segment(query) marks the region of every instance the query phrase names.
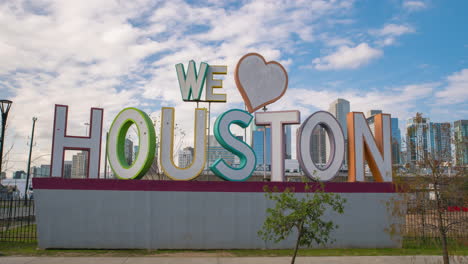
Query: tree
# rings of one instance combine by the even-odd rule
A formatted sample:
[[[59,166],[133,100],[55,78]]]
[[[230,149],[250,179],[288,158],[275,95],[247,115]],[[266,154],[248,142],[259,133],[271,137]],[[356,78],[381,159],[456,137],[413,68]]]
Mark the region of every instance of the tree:
[[[344,203],[347,201],[338,194],[324,192],[322,183],[316,182],[311,185],[305,183],[306,195],[302,198],[298,198],[295,194],[293,189],[287,187],[283,192],[279,192],[275,186],[271,191],[268,186],[264,187],[266,197],[275,202],[275,207],[267,209],[267,217],[261,229],[257,234],[266,241],[269,240],[277,243],[285,239],[296,231],[296,240],[295,247],[291,263],[294,264],[297,253],[300,246],[310,246],[314,242],[320,245],[324,245],[335,240],[330,238],[330,232],[339,227],[331,221],[323,220],[324,213],[329,209],[340,214],[344,213]]]
[[[430,123],[418,112],[412,123],[408,128],[407,148],[410,166],[405,166],[410,169],[405,173],[394,175],[394,181],[397,187],[403,191],[398,200],[389,201],[388,205],[393,215],[397,214],[401,216],[402,207],[407,206],[408,215],[415,216],[413,219],[417,221],[417,225],[411,230],[393,226],[389,229],[393,232],[410,232],[422,237],[423,242],[426,243],[428,234],[437,233],[443,252],[443,258],[444,264],[449,264],[449,237],[451,232],[458,231],[465,232],[464,227],[468,222],[468,214],[462,212],[457,213],[459,208],[468,205],[468,175],[465,168],[457,168],[453,171],[451,144],[457,142],[450,138],[450,124],[446,123],[438,124]],[[439,145],[435,147],[428,144]],[[446,135],[444,139],[441,135]]]

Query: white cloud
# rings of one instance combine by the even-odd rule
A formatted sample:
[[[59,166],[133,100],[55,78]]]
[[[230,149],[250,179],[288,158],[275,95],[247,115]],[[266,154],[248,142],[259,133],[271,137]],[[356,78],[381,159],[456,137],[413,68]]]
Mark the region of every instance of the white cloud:
[[[386,46],[393,45],[396,41],[396,37],[406,34],[413,33],[415,32],[414,28],[410,26],[406,25],[391,24],[387,24],[382,28],[378,30],[372,30],[369,32],[373,35],[377,36],[378,39],[377,39],[376,43],[381,46]]]
[[[358,68],[367,64],[372,60],[380,57],[383,53],[381,50],[370,47],[367,43],[362,43],[354,47],[344,46],[339,47],[337,51],[329,55],[319,58],[314,59],[313,62],[314,65],[317,70],[348,69],[354,69]]]
[[[427,6],[425,2],[421,1],[405,1],[404,3],[403,1],[403,6],[406,10],[413,11],[418,11],[426,8]]]
[[[451,75],[447,77],[447,86],[442,90],[436,93],[437,101],[438,104],[445,104],[468,103],[468,69],[464,69]]]
[[[256,1],[224,6],[218,2],[209,5],[191,4],[179,0],[154,2],[149,0],[123,1],[102,0],[56,1],[27,2],[14,0],[0,3],[0,88],[14,103],[8,122],[9,128],[8,132],[15,144],[16,165],[14,169],[25,169],[27,157],[26,139],[30,133],[32,116],[38,116],[36,139],[33,158],[43,156],[32,165],[47,164],[50,160],[53,111],[54,103],[69,104],[69,134],[83,135],[85,131],[83,123],[89,122],[89,107],[104,107],[104,129],[108,129],[113,118],[119,110],[127,106],[135,106],[155,114],[161,105],[178,107],[177,121],[187,132],[187,138],[191,138],[193,104],[182,103],[178,88],[174,64],[193,60],[228,65],[228,74],[224,82],[230,104],[212,106],[213,116],[227,107],[242,106],[240,97],[233,80],[233,70],[236,62],[245,52],[255,51],[260,52],[269,60],[283,60],[288,64],[292,60],[283,54],[295,52],[295,44],[314,41],[315,37],[314,26],[334,18],[334,14],[346,12],[350,6],[349,1]],[[187,114],[181,114],[181,110],[187,110]]]

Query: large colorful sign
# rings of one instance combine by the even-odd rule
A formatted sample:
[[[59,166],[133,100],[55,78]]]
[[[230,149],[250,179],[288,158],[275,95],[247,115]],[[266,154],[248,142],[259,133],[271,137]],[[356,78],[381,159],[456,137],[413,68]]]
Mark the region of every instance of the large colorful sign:
[[[271,181],[285,181],[284,170],[284,126],[290,124],[301,124],[300,112],[296,110],[256,112],[254,119],[253,112],[280,99],[286,92],[288,85],[288,74],[280,63],[274,61],[268,62],[259,54],[250,53],[240,58],[235,71],[235,82],[248,110],[231,109],[218,116],[213,129],[215,137],[220,145],[240,158],[240,166],[234,168],[221,158],[210,165],[210,170],[216,175],[228,181],[244,181],[251,176],[256,166],[257,157],[250,146],[232,134],[231,125],[247,128],[253,121],[257,126],[270,126],[271,136]],[[319,111],[306,118],[297,131],[297,158],[302,169],[307,176],[327,181],[336,175],[344,161],[346,147],[348,151],[349,182],[364,181],[364,165],[366,160],[376,182],[392,181],[391,142],[391,123],[389,114],[379,114],[374,117],[375,137],[372,133],[362,113],[358,112],[347,113],[348,141],[346,145],[342,127],[329,112]],[[114,173],[119,179],[141,179],[149,169],[154,159],[156,144],[155,139],[156,133],[151,121],[147,114],[137,108],[125,108],[115,117],[109,132],[107,157]],[[190,180],[199,176],[205,167],[207,150],[207,108],[198,108],[194,109],[194,153],[192,162],[188,168],[179,168],[173,161],[174,141],[175,108],[163,107],[161,113],[160,150],[160,164],[165,175],[174,180]],[[68,107],[61,105],[55,105],[55,115],[51,167],[51,176],[62,176],[65,149],[89,151],[88,177],[98,179],[101,148],[103,109],[91,109],[91,128],[89,137],[74,137],[66,134]],[[183,101],[202,102],[226,102],[227,95],[219,92],[223,87],[223,83],[216,75],[227,75],[227,66],[212,66],[202,61],[197,70],[195,61],[190,61],[186,71],[183,64],[176,64],[176,72]],[[327,163],[323,169],[315,164],[311,156],[311,142],[312,132],[316,126],[323,127],[329,136],[330,154]],[[126,162],[124,150],[126,133],[132,124],[137,127],[139,142],[139,150],[134,162],[130,165]],[[200,98],[205,87],[205,100]]]

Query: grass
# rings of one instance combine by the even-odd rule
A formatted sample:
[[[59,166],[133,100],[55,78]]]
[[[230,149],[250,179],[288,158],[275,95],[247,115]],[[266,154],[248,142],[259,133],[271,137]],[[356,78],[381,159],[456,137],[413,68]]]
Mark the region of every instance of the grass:
[[[278,250],[240,250],[161,250],[129,249],[112,250],[104,249],[48,249],[46,250],[38,249],[36,241],[27,242],[11,241],[2,241],[2,237],[8,237],[10,232],[14,233],[17,236],[27,237],[31,232],[35,232],[36,225],[32,225],[19,227],[2,232],[0,232],[0,256],[73,256],[102,257],[119,257],[142,256],[212,256],[235,257],[286,256],[292,256],[293,250],[284,249]],[[412,238],[406,237],[403,241],[403,248],[381,248],[325,249],[300,249],[298,255],[301,256],[384,256],[407,255],[441,255],[442,253],[438,239],[430,239]],[[451,239],[449,243],[450,254],[468,256],[468,241],[462,241]]]
[[[0,255],[3,256],[66,256],[106,257],[157,256],[181,256],[188,257],[205,256],[242,257],[279,256],[292,256],[292,250],[156,250],[134,249],[110,250],[102,249],[98,250],[94,249],[49,249],[45,250],[37,249],[37,243],[4,242],[0,242]],[[433,243],[438,241],[426,241],[423,243],[408,239],[406,238],[402,248],[361,249],[303,249],[299,250],[299,256],[384,256],[407,255],[441,255],[441,249]],[[451,255],[459,255],[468,256],[468,245],[451,240]]]

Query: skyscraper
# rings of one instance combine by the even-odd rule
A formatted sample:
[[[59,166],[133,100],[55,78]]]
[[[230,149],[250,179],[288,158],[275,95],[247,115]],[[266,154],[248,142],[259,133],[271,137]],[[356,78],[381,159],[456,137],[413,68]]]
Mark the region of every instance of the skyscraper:
[[[393,164],[401,164],[400,151],[401,153],[401,132],[399,128],[399,123],[398,118],[391,118],[391,125],[392,145],[392,160]]]
[[[429,118],[423,118],[421,114],[417,112],[416,117],[410,118],[407,121],[407,133],[406,138],[407,158],[407,162],[415,164],[416,163],[424,161],[427,156],[428,150],[428,142]]]
[[[366,117],[368,118],[375,115],[383,113],[382,112],[382,110],[369,110],[367,113]]]
[[[131,165],[133,161],[133,141],[128,138],[125,139],[125,144],[124,151],[125,157],[128,164],[129,165]]]
[[[192,162],[193,158],[194,149],[191,147],[185,147],[178,155],[178,167],[182,168],[186,168],[190,166]]]
[[[336,118],[338,122],[341,126],[342,127],[345,140],[345,144],[347,144],[347,138],[348,140],[347,131],[347,115],[350,111],[350,102],[344,99],[340,98],[331,103],[329,107],[329,112]],[[343,164],[343,168],[347,171],[348,155],[347,148],[345,148],[345,156]],[[328,135],[326,137],[326,145],[327,143],[326,152],[326,156],[329,157],[330,155],[330,148],[329,144]]]
[[[82,151],[77,153],[77,154],[72,156],[71,179],[72,178],[85,178],[87,177],[88,167],[88,152],[86,151]]]
[[[71,178],[72,165],[73,165],[72,161],[64,161],[63,174],[63,178]],[[46,165],[43,165],[40,167],[44,166]],[[47,165],[48,166],[50,167],[51,166]],[[50,168],[49,169],[50,171]]]
[[[343,131],[345,139],[347,139],[347,121],[346,119],[347,115],[350,111],[350,102],[344,99],[339,98],[331,103],[329,107],[329,112],[336,118],[343,129]]]
[[[430,122],[429,126],[428,137],[428,152],[430,152],[432,158],[438,160],[448,162],[452,161],[451,152],[451,124],[447,122],[445,123],[436,123]]]
[[[313,161],[318,167],[325,166],[325,165],[327,161],[326,139],[327,141],[326,130],[321,127],[317,126],[313,131],[310,143],[311,156]]]
[[[257,125],[256,130],[252,131],[252,147],[255,153],[257,160],[257,168],[263,170],[264,161],[264,139],[265,141],[266,143],[265,160],[265,164],[267,168],[271,166],[271,136],[270,129],[268,126],[266,129],[266,133],[264,133],[266,127],[262,126],[258,126]],[[266,139],[263,138],[265,134],[266,138]]]
[[[455,164],[458,166],[464,166],[468,165],[468,120],[459,120],[454,122],[454,142],[453,142],[455,146]]]
[[[235,155],[229,151],[227,150],[219,144],[214,135],[210,135],[209,142],[208,157],[207,168],[213,164],[217,159],[222,158],[228,165],[232,165],[233,164],[235,159]]]
[[[291,159],[292,155],[291,150],[291,146],[292,142],[291,133],[292,128],[291,125],[285,125],[284,128],[284,133],[285,155],[285,159]]]

